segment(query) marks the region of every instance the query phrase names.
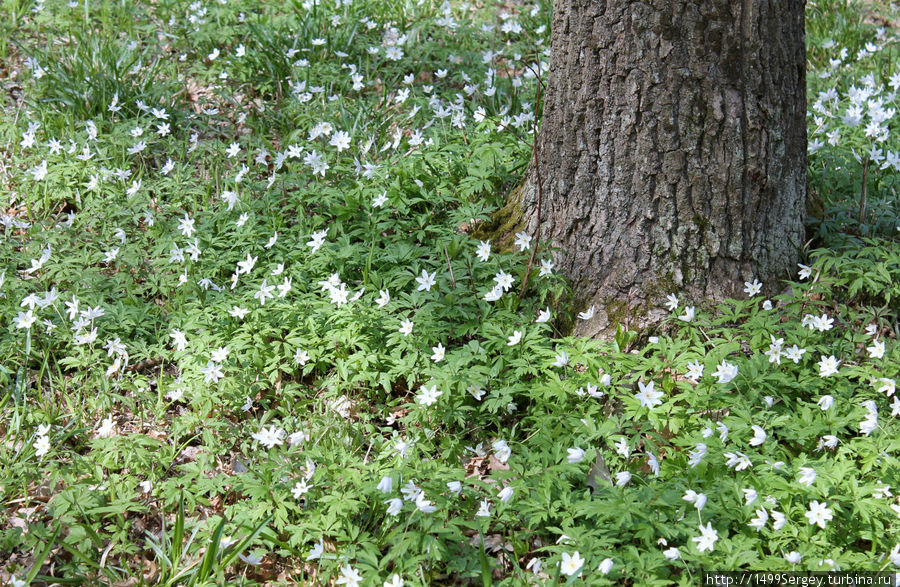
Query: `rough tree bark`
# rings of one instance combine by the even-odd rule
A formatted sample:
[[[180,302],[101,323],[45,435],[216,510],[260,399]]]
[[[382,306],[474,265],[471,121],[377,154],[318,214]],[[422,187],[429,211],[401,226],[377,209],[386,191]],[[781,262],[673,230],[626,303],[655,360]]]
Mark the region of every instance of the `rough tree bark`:
[[[529,230],[558,249],[556,265],[571,279],[580,305],[596,307],[595,318],[577,325],[575,334],[608,336],[620,321],[639,328],[661,320],[660,303],[669,292],[697,302],[739,294],[744,282],[757,279],[771,285],[792,273],[804,239],[806,167],[804,0],[554,0],[550,66],[537,157],[542,184],[541,195],[535,187],[534,161],[520,200]]]

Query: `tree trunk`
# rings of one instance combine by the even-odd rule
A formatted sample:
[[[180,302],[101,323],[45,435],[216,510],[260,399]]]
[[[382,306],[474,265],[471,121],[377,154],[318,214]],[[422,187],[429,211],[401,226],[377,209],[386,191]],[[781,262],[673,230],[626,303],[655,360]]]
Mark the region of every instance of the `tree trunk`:
[[[554,0],[551,58],[537,159],[522,195],[522,206],[530,231],[557,248],[556,264],[573,283],[579,306],[597,308],[593,320],[577,322],[576,335],[608,335],[620,321],[639,328],[658,322],[666,312],[660,309],[666,294],[676,293],[682,301],[720,299],[740,293],[744,282],[758,279],[770,287],[792,274],[804,237],[806,177],[806,123],[804,2],[800,0]]]

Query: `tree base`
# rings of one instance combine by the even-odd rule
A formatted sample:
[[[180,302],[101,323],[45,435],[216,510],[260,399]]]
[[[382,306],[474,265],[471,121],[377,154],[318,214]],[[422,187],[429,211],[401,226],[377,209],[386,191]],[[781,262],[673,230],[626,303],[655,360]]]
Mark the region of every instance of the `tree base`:
[[[554,3],[551,61],[547,77],[541,129],[532,168],[518,198],[528,232],[552,249],[558,271],[569,279],[580,309],[595,307],[592,320],[576,320],[575,334],[609,338],[618,326],[641,330],[654,326],[669,314],[664,308],[666,295],[677,294],[682,306],[740,296],[745,282],[758,280],[771,286],[792,273],[805,240],[806,176],[806,132],[804,3],[792,0],[774,3],[712,1],[706,2],[596,2],[592,0],[560,0]]]

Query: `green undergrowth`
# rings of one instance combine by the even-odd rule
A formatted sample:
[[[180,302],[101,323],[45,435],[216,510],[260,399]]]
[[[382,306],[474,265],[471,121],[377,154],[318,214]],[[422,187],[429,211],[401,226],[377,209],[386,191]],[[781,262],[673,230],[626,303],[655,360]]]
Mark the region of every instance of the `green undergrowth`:
[[[390,585],[551,583],[695,585],[702,570],[897,570],[898,554],[898,314],[895,170],[897,86],[895,13],[839,2],[809,3],[810,184],[823,205],[809,226],[813,247],[781,295],[763,300],[757,283],[745,284],[747,295],[707,310],[673,290],[657,301],[671,312],[659,336],[623,330],[609,343],[560,335],[591,314],[570,308],[570,289],[554,267],[554,253],[532,239],[506,199],[527,169],[536,122],[534,72],[548,67],[550,3],[486,4],[415,2],[81,2],[0,0],[13,17],[0,44],[6,88],[0,132],[0,553],[0,580],[70,584],[290,584]]]

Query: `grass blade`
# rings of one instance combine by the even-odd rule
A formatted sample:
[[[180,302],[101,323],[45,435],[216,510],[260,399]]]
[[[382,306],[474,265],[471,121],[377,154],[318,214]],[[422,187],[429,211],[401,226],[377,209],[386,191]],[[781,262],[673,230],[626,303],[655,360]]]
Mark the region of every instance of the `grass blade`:
[[[61,530],[61,525],[58,524],[52,536],[44,546],[40,553],[36,556],[31,569],[25,577],[24,583],[29,584],[35,579],[55,542]]]
[[[210,545],[204,555],[197,573],[193,578],[191,584],[196,584],[198,581],[203,582],[208,578],[214,567],[226,521],[223,517],[212,536]]]
[[[248,546],[250,542],[258,536],[268,524],[271,519],[271,515],[257,526],[255,530],[236,545],[234,549],[225,556],[222,561],[223,567],[227,567]]]

